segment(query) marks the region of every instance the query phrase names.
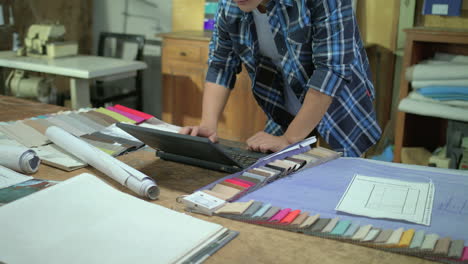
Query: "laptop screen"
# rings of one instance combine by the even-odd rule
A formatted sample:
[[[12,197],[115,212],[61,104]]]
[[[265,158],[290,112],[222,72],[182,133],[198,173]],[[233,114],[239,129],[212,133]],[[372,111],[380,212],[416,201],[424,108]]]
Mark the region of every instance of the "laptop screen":
[[[185,135],[174,133],[122,123],[117,123],[117,126],[146,144],[151,147],[168,153],[212,162],[227,165],[237,166],[238,164],[230,158],[222,151],[219,148],[216,143],[212,143],[208,138]]]

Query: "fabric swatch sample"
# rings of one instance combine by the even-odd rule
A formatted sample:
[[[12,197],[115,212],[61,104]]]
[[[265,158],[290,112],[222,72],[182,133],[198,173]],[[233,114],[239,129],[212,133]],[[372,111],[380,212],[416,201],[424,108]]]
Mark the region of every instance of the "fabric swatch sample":
[[[243,216],[247,217],[251,217],[262,207],[263,203],[259,201],[255,201],[243,214]]]
[[[221,193],[216,192],[211,190],[203,190],[201,191],[207,194],[226,201],[227,200],[230,198],[228,195]]]
[[[319,159],[314,157],[310,155],[300,154],[296,155],[291,156],[294,158],[306,160],[307,164],[314,163],[318,163],[319,161]]]
[[[302,167],[306,164],[306,160],[302,159],[295,158],[291,157],[287,157],[286,159],[285,157],[285,160],[294,162],[298,164],[297,170],[298,169]]]
[[[276,176],[281,174],[282,171],[281,170],[277,170],[273,168],[266,166],[261,166],[263,167],[254,168],[257,170],[265,171],[273,173],[272,177],[273,176]]]
[[[145,121],[145,119],[139,116],[123,111],[111,106],[105,108],[111,111],[115,112],[132,120],[136,123],[138,124],[144,121]]]
[[[430,234],[426,235],[421,246],[421,250],[425,250],[430,251],[434,250],[435,245],[438,239],[439,239],[439,235],[435,234]]]
[[[151,115],[134,109],[126,107],[122,105],[118,104],[117,104],[113,106],[115,107],[115,108],[132,114],[138,116],[139,116],[145,119],[145,120],[153,118],[154,116]]]
[[[35,129],[21,122],[13,122],[13,123],[1,125],[0,126],[1,131],[5,134],[10,138],[15,140],[23,145],[27,147],[36,147],[44,145],[50,143],[47,137],[42,134]]]
[[[351,224],[351,221],[349,220],[341,220],[343,221],[339,221],[335,227],[330,233],[332,235],[336,235],[341,236],[347,231]]]
[[[83,132],[83,134],[89,134],[95,132],[97,132],[85,124],[81,122],[81,121],[74,118],[68,114],[59,114],[61,115],[56,115],[55,118],[57,118],[61,120],[74,128]]]
[[[256,184],[252,181],[251,181],[241,178],[243,176],[241,176],[232,178],[231,179],[236,181],[250,186],[254,186]]]
[[[80,112],[79,115],[83,116],[105,127],[112,125],[112,123],[108,122],[107,121],[103,119],[98,117],[99,116],[94,115],[89,112]]]
[[[291,210],[290,208],[285,208],[287,209],[283,209],[278,212],[272,217],[268,220],[268,222],[275,223],[275,222],[279,222],[288,215]]]
[[[268,220],[270,219],[280,211],[281,209],[280,207],[272,206],[267,212],[260,217],[260,220]]]
[[[468,247],[464,247],[462,257],[459,259],[462,261],[467,261],[468,259]]]
[[[133,120],[125,116],[115,112],[101,107],[101,108],[96,109],[95,111],[109,116],[118,121],[119,122],[126,122],[131,124],[135,124],[136,122]]]
[[[398,228],[397,230],[393,231],[393,232],[389,238],[386,243],[388,245],[398,245],[401,239],[404,229],[405,228]]]
[[[40,133],[44,135],[45,135],[45,132],[48,127],[41,123],[35,120],[29,119],[25,120],[20,121],[22,122],[22,123],[31,127],[38,131]]]
[[[47,120],[55,126],[59,127],[71,134],[77,137],[79,137],[86,134],[86,132],[79,129],[68,123],[62,119],[57,116],[53,116],[55,117],[51,117],[48,119]]]
[[[334,229],[337,224],[339,220],[339,218],[337,217],[332,219],[331,219],[329,223],[323,228],[321,232],[324,233],[329,233]]]
[[[448,254],[451,241],[451,239],[450,237],[446,237],[438,240],[434,248],[433,253],[437,255],[440,255],[447,256]]]
[[[350,238],[355,235],[360,226],[360,222],[358,221],[354,222],[353,221],[347,230],[343,235],[345,237]]]
[[[85,116],[77,113],[71,113],[70,116],[79,120],[87,125],[87,126],[92,128],[93,130],[98,131],[102,130],[107,126],[104,126]]]
[[[241,192],[240,191],[240,190],[227,186],[219,184],[216,184],[211,190],[215,192],[222,193],[228,197],[231,198]]]
[[[317,214],[312,216],[307,217],[305,221],[303,223],[299,225],[299,228],[306,229],[304,228],[308,228],[317,222],[320,216],[321,215]]]
[[[319,218],[316,223],[311,226],[310,231],[313,232],[321,232],[325,227],[331,220],[330,218]]]
[[[413,239],[410,245],[410,249],[414,249],[419,248],[422,246],[425,236],[425,232],[423,230],[419,230],[415,232]]]
[[[245,188],[250,188],[252,185],[244,183],[234,179],[227,179],[223,181],[229,183]]]
[[[93,110],[85,113],[87,113],[87,114],[95,116],[95,117],[103,120],[111,125],[116,123],[119,122],[118,120],[110,116],[100,112]]]
[[[255,213],[252,217],[255,218],[259,218],[263,216],[271,207],[272,205],[268,203],[266,204],[265,204],[256,212]]]
[[[243,174],[242,172],[242,176],[251,178],[257,180],[257,182],[261,182],[265,180],[265,177],[258,174],[256,174],[248,172],[244,172]]]
[[[222,207],[215,212],[217,214],[231,214],[240,215],[244,213],[253,203],[254,201],[252,200],[248,202],[240,202],[230,203],[226,203],[226,205]]]
[[[387,229],[380,232],[380,233],[376,238],[374,241],[376,243],[386,243],[390,237],[392,235],[393,231],[392,229]]]
[[[366,225],[361,227],[360,227],[353,237],[351,238],[354,240],[363,240],[367,235],[372,228],[372,225]]]
[[[249,172],[249,173],[259,175],[265,177],[263,178],[272,176],[275,174],[272,172],[266,171],[259,169],[253,169],[246,171]]]
[[[298,216],[301,212],[301,210],[296,210],[289,212],[280,222],[280,224],[288,225],[292,223]]]
[[[296,218],[291,224],[291,226],[295,227],[299,227],[309,216],[309,213],[308,212],[304,212],[302,213],[296,217]]]
[[[461,258],[463,251],[464,245],[464,241],[462,240],[455,240],[451,243],[448,255],[448,257],[457,259]]]
[[[403,232],[402,236],[398,245],[398,247],[409,247],[414,236],[415,232],[415,230],[413,229],[409,229],[404,232]]]
[[[261,180],[258,180],[258,179],[247,176],[246,176],[240,175],[242,176],[237,176],[236,179],[239,180],[245,181],[245,183],[251,183],[252,185],[252,186],[257,184],[261,182]]]
[[[377,237],[380,234],[381,230],[381,229],[376,228],[372,228],[369,232],[363,240],[362,238],[362,242],[373,242]]]
[[[219,183],[220,184],[234,188],[239,189],[241,191],[245,190],[246,189],[248,188],[246,187],[240,186],[236,184],[224,181]]]

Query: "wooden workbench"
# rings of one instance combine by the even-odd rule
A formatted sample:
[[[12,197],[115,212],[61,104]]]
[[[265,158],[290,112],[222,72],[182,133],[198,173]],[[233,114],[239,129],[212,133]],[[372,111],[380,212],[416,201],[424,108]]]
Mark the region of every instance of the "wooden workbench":
[[[411,263],[432,263],[422,259],[386,252],[342,242],[249,224],[218,217],[208,217],[196,214],[190,214],[195,217],[220,224],[233,230],[240,231],[239,236],[207,260],[206,263],[396,263],[400,264]],[[199,168],[161,160],[155,156],[151,149],[143,149],[118,158],[119,159],[155,179],[161,190],[160,198],[155,203],[180,212],[184,212],[182,205],[176,202],[176,198],[181,195],[190,193],[197,189],[206,185],[225,175],[225,174]],[[66,109],[57,106],[47,105],[9,97],[0,96],[0,121],[18,120],[42,114],[53,113]],[[39,170],[34,176],[38,178],[63,181],[84,172],[92,173],[122,191],[134,195],[133,193],[108,177],[90,167],[85,168],[68,173],[42,164]],[[156,225],[159,219],[154,219]]]

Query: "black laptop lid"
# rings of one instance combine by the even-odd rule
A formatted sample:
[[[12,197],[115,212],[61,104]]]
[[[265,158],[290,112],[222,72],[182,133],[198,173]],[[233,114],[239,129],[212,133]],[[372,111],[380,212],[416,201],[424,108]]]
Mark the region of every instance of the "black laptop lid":
[[[211,142],[208,138],[185,135],[158,130],[121,123],[117,123],[117,126],[146,144],[153,148],[161,150],[165,152],[177,155],[190,157],[222,164],[227,165],[238,166],[238,164],[230,158],[216,146],[216,144]]]

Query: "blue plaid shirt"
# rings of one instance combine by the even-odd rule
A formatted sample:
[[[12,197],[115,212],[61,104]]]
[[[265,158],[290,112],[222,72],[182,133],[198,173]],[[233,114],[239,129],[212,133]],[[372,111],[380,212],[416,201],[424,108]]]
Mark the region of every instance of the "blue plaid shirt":
[[[241,62],[245,65],[252,82],[253,95],[269,119],[264,131],[276,135],[282,135],[294,117],[286,111],[283,90],[283,80],[287,82],[302,104],[308,89],[314,89],[332,97],[332,102],[328,110],[316,128],[329,145],[337,151],[343,152],[345,156],[359,156],[380,138],[381,131],[377,123],[372,102],[375,96],[374,88],[370,78],[369,66],[352,7],[351,0],[270,0],[267,5],[267,14],[278,52],[282,56],[281,69],[277,69],[273,63],[260,54],[258,40],[252,13],[247,13],[240,10],[232,0],[220,0],[216,18],[216,25],[211,42],[206,80],[233,89],[236,79],[236,74],[241,71]]]

